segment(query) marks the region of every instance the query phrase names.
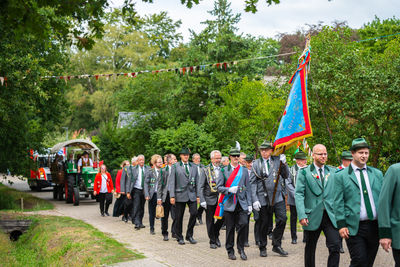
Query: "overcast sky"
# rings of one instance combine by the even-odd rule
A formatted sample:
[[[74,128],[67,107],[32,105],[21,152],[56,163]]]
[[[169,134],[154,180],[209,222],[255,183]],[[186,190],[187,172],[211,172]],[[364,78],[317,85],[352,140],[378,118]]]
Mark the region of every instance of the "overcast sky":
[[[231,7],[234,13],[242,13],[241,20],[239,24],[239,32],[248,33],[255,36],[274,37],[279,33],[289,33],[294,32],[302,27],[306,24],[317,24],[320,20],[329,25],[333,20],[347,21],[349,25],[354,28],[358,28],[367,22],[372,21],[375,15],[382,19],[390,18],[395,16],[400,19],[400,0],[305,0],[301,1],[297,0],[281,0],[281,4],[268,6],[264,0],[260,0],[258,6],[258,12],[254,14],[244,12],[244,0],[231,0]],[[189,39],[190,35],[188,28],[196,32],[200,32],[204,27],[200,22],[212,17],[206,12],[213,9],[213,0],[204,0],[190,10],[181,4],[179,0],[154,0],[155,3],[151,4],[138,0],[136,6],[138,13],[142,16],[146,14],[158,13],[162,11],[167,11],[170,17],[174,20],[180,19],[183,22],[180,30],[186,43]],[[124,0],[110,0],[112,7],[120,7]]]

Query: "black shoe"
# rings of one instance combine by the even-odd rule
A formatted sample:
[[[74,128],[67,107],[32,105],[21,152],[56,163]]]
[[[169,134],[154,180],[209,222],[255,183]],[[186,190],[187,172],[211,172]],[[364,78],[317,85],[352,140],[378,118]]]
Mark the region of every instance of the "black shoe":
[[[244,251],[239,251],[240,254],[240,258],[243,260],[247,260],[247,256]]]
[[[260,241],[256,241],[256,246],[260,247],[259,246],[261,245]]]
[[[247,241],[244,245],[244,247],[250,247],[249,243]]]
[[[101,215],[103,218],[105,216],[103,212],[102,211]]]
[[[295,239],[293,239],[291,243],[292,244],[297,244],[297,240]]]
[[[286,256],[284,257],[288,256],[288,252],[285,251],[279,246],[275,247],[273,247],[272,250],[273,252],[277,253],[281,256]]]
[[[217,245],[215,244],[210,244],[210,248],[213,249],[217,249]]]
[[[140,230],[140,226],[136,225],[135,224],[135,228],[134,226],[135,230]]]
[[[174,233],[172,233],[172,238],[178,239],[177,235]]]
[[[106,210],[105,214],[106,216],[110,216],[108,212]]]
[[[272,233],[270,234],[268,234],[268,237],[271,241],[273,237]]]
[[[154,229],[150,229],[150,233],[151,235],[155,235],[155,233]]]
[[[191,244],[195,244],[198,242],[194,239],[192,238],[194,237],[186,237],[186,240],[190,242]]]
[[[168,235],[164,235],[163,237],[163,241],[168,241],[169,240]]]
[[[181,240],[178,240],[178,244],[181,245],[185,245],[185,243],[183,239],[179,239]]]
[[[142,224],[138,226],[141,228],[145,228],[146,227]]]
[[[343,249],[343,247],[340,248],[340,253],[343,253],[341,254],[345,253]]]
[[[264,250],[260,250],[260,257],[267,257],[267,253],[266,249],[262,249]]]
[[[228,253],[228,258],[231,260],[236,260],[236,255],[235,257],[234,253]]]
[[[218,237],[216,240],[216,245],[219,247],[221,247],[221,243]]]
[[[126,224],[128,221],[127,217],[123,216],[122,217],[122,222],[123,220]]]

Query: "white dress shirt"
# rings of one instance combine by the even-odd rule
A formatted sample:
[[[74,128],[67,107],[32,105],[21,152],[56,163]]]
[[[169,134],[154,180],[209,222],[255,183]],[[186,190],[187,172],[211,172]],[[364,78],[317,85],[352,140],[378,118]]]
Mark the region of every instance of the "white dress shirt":
[[[144,165],[143,167],[139,166],[138,166],[139,168],[139,172],[138,177],[135,183],[134,188],[140,189],[144,189],[142,187],[142,179],[144,179],[144,177],[142,177],[142,169],[144,174]]]
[[[360,205],[360,221],[368,220],[368,217],[365,205],[364,199],[364,195],[362,189],[362,185],[361,180],[360,173],[357,166],[352,163],[351,162],[351,167],[352,167],[357,179],[359,186],[361,198]],[[367,171],[367,167],[365,164],[363,171],[363,175],[365,180],[366,186],[368,192],[368,196],[370,201],[374,219],[374,221],[377,217],[376,209],[375,205],[371,188]]]

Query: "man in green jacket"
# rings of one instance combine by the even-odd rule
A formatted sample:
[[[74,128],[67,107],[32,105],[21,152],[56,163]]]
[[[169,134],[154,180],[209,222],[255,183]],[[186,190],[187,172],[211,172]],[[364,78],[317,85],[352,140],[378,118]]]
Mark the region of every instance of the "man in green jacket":
[[[364,138],[358,138],[353,140],[350,150],[353,158],[350,166],[339,171],[334,175],[335,185],[335,214],[339,231],[341,237],[345,238],[350,253],[351,261],[351,266],[358,266],[362,267],[373,266],[379,245],[377,214],[377,206],[382,184],[383,176],[381,171],[375,168],[366,165],[369,157],[369,146]]]
[[[306,238],[305,254],[304,259],[306,267],[315,267],[315,254],[317,243],[322,230],[326,237],[326,244],[329,251],[328,266],[339,266],[340,257],[339,250],[339,245],[340,241],[339,234],[337,230],[333,207],[334,187],[334,174],[335,168],[326,165],[327,157],[327,151],[325,145],[320,144],[313,146],[313,163],[298,171],[297,178],[295,196],[295,202],[298,216],[300,223],[303,227]]]
[[[396,267],[400,266],[400,163],[398,163],[389,167],[389,168],[385,175],[381,192],[379,199],[378,209],[379,211],[378,217],[379,229],[380,243],[384,250],[388,252],[391,247]]]

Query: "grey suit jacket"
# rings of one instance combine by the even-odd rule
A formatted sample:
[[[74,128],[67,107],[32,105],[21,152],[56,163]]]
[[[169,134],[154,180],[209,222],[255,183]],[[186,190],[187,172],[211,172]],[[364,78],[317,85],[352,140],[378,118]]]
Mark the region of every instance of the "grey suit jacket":
[[[241,179],[238,184],[238,190],[236,194],[236,204],[232,195],[224,204],[224,210],[232,213],[235,209],[238,202],[244,211],[248,211],[248,206],[252,206],[251,187],[249,180],[248,170],[246,167],[242,167],[242,175]],[[222,169],[220,174],[217,180],[217,184],[218,192],[226,195],[231,194],[229,191],[229,187],[226,187],[225,184],[231,174],[234,170],[232,166],[228,164],[228,166]]]
[[[148,197],[151,199],[155,193],[157,194],[156,190],[156,186],[158,191],[158,186],[161,179],[161,168],[158,172],[158,176],[156,171],[154,168],[147,172],[144,183],[144,192],[145,198]]]
[[[293,206],[295,206],[295,185],[299,167],[295,164],[289,168],[289,176],[286,180],[286,188],[288,196],[287,200],[287,204]]]
[[[162,169],[162,178],[161,176],[158,182],[157,193],[157,199],[161,199],[164,204],[165,201],[169,191],[168,190],[168,186],[171,168],[171,167],[167,165],[166,167]]]
[[[175,198],[175,202],[188,202],[189,200],[194,202],[197,201],[197,197],[199,181],[197,167],[198,166],[192,163],[188,162],[189,175],[187,175],[184,164],[182,162],[178,162],[172,166],[171,174],[169,178],[168,185],[170,196],[170,198]]]
[[[218,194],[216,183],[217,181],[217,177],[221,176],[222,175],[220,171],[214,169],[212,164],[211,164],[201,168],[201,171],[199,181],[199,190],[198,194],[200,198],[200,202],[206,202],[208,206],[209,205],[217,205],[219,192]],[[211,192],[210,182],[216,191],[217,192]],[[210,175],[211,172],[211,177]]]
[[[129,168],[127,172],[128,175],[124,174],[125,167],[124,169],[121,176],[121,192],[129,193],[132,192],[133,189],[137,179],[139,175],[139,165],[135,165],[137,166],[129,166]],[[151,169],[149,166],[145,165],[144,166],[144,175],[143,179],[145,179],[147,174]],[[124,181],[125,186],[123,189],[126,191],[122,191],[122,185]]]
[[[262,206],[271,205],[272,203],[273,194],[280,164],[280,156],[270,156],[270,170],[267,176],[264,166],[264,162],[262,158],[257,159],[253,164],[250,179],[252,191],[252,198],[253,202],[259,201]],[[274,204],[283,201],[284,201],[285,191],[285,183],[284,179],[289,178],[289,169],[287,164],[282,164],[282,168],[280,173],[280,177],[276,192]],[[264,183],[267,190],[267,196],[265,196],[265,192],[263,184]],[[263,169],[265,172],[263,175]],[[258,178],[262,177],[263,179]]]
[[[127,183],[129,179],[130,181],[133,176],[133,166],[125,166],[122,171],[120,183],[120,191],[125,193],[129,193],[132,191],[127,191]]]

